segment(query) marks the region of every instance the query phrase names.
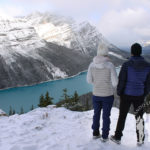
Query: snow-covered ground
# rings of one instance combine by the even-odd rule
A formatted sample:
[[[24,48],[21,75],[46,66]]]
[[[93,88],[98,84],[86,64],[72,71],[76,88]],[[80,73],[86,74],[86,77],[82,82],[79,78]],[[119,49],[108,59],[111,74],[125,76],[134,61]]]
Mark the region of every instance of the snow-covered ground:
[[[146,136],[145,145],[141,147],[136,147],[135,119],[133,115],[129,114],[126,123],[126,127],[124,131],[124,135],[122,139],[122,145],[117,145],[110,141],[106,143],[102,143],[99,139],[96,140],[92,139],[92,133],[91,126],[92,122],[93,110],[84,112],[75,112],[68,110],[64,108],[55,108],[55,106],[48,106],[48,108],[38,108],[26,114],[20,115],[15,115],[8,117],[0,117],[0,150],[104,150],[102,149],[109,150],[136,150],[140,149],[145,150],[149,150],[150,146],[150,135],[147,133],[150,132],[150,116],[147,117],[146,122]],[[118,109],[114,108],[112,109],[111,124],[111,129],[110,134],[113,134],[115,129],[118,116]]]

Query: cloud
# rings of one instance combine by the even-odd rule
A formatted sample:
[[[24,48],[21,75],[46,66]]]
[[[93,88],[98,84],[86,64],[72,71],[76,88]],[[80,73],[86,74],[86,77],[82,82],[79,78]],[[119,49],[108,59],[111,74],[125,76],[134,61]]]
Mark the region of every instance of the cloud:
[[[124,46],[129,45],[135,41],[140,41],[150,39],[150,12],[149,14],[150,6],[150,0],[81,0],[26,0],[5,0],[3,4],[0,0],[0,9],[2,12],[6,12],[6,14],[15,16],[18,15],[26,15],[35,11],[45,12],[46,11],[66,16],[72,16],[75,20],[80,21],[87,20],[91,23],[97,26],[99,30],[109,41],[118,46]]]
[[[109,39],[114,43],[119,46],[127,46],[131,45],[131,43],[140,41],[150,39],[150,17],[149,12],[144,9],[139,8],[137,9],[128,9],[130,8],[119,11],[116,11],[114,10],[107,13],[102,17],[98,26],[99,30],[103,33],[105,37]]]
[[[23,14],[25,13],[24,9],[20,8],[22,7],[12,6],[0,6],[0,15],[14,16],[24,15]]]
[[[72,16],[76,18],[81,18],[79,17],[86,18],[91,15],[96,13],[99,15],[103,14],[103,12],[111,7],[117,7],[119,6],[121,1],[119,0],[82,0],[83,1],[79,0],[5,0],[11,2],[13,1],[16,4],[22,6],[22,9],[26,9],[27,4],[29,6],[32,11],[37,9],[41,11],[44,9],[51,12],[52,11],[60,13],[63,15]]]

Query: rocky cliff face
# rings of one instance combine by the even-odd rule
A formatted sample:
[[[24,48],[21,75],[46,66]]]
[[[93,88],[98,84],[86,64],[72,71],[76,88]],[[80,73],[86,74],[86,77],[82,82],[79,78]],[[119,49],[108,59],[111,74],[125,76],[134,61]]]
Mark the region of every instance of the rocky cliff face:
[[[11,58],[13,58],[13,62],[9,62],[9,65],[6,59],[2,56],[0,56],[0,75],[1,73],[0,79],[1,83],[0,84],[0,88],[4,88],[18,86],[29,85],[39,83],[43,81],[53,80],[56,79],[63,78],[74,75],[81,71],[86,70],[91,60],[91,58],[78,53],[78,52],[71,50],[61,46],[56,45],[52,43],[47,43],[44,47],[36,49],[32,52],[38,56],[34,58],[30,52],[31,55],[26,56],[19,53],[15,53],[11,55]]]

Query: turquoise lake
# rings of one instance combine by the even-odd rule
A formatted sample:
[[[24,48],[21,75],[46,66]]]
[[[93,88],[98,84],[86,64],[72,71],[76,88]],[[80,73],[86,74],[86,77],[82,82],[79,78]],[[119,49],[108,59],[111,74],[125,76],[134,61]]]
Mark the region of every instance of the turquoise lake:
[[[73,95],[74,92],[77,91],[79,95],[85,94],[86,93],[92,91],[92,86],[90,85],[86,82],[86,78],[87,72],[83,72],[78,75],[70,78],[57,80],[53,81],[46,82],[31,86],[20,87],[12,88],[4,90],[0,90],[0,108],[6,112],[7,113],[9,112],[10,106],[18,113],[20,113],[20,110],[22,106],[24,110],[24,112],[28,112],[31,108],[32,104],[34,105],[34,108],[38,107],[39,99],[40,95],[42,94],[46,95],[44,94],[48,91],[50,95],[50,96],[54,98],[53,102],[55,103],[59,101],[60,101],[61,97],[63,93],[63,89],[66,88],[67,88],[68,92],[68,95]]]
[[[10,105],[16,112],[16,113],[20,113],[20,110],[22,106],[24,110],[24,112],[28,112],[31,108],[32,105],[34,105],[34,108],[38,107],[40,95],[42,94],[45,95],[47,91],[49,92],[50,96],[54,98],[53,102],[55,103],[61,100],[61,97],[63,93],[63,89],[65,89],[66,88],[68,92],[68,95],[73,95],[76,90],[79,95],[85,94],[91,91],[92,91],[92,85],[88,84],[86,80],[87,72],[83,72],[78,75],[69,78],[51,81],[46,82],[38,84],[32,86],[28,86],[11,88],[3,90],[0,90],[0,109],[4,110],[7,114],[8,113],[10,109]],[[119,67],[118,67],[116,68],[117,72],[118,74],[120,69]]]

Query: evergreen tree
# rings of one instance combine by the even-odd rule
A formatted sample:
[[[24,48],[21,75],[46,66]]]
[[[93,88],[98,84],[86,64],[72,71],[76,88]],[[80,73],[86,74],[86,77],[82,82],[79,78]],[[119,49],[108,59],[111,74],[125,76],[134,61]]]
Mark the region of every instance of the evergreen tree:
[[[67,89],[65,89],[67,88],[63,89],[63,94],[62,97],[64,102],[65,100],[64,107],[66,107],[68,110],[71,105],[72,107],[72,99],[67,93]]]
[[[20,114],[24,114],[23,106],[22,108],[21,106]]]
[[[54,103],[52,103],[53,98],[49,96],[49,92],[47,90],[45,97],[45,107]]]
[[[33,110],[34,108],[34,106],[32,105],[30,110]]]
[[[67,88],[63,89],[63,95],[61,96],[63,100],[66,100],[64,101],[69,102],[70,98],[70,97],[67,93],[67,89],[65,89]]]
[[[40,107],[46,107],[44,106],[45,100],[43,94],[41,94],[40,99],[40,101],[38,105]]]
[[[77,103],[79,100],[79,96],[77,92],[78,91],[75,91],[73,97],[72,96],[73,102]]]
[[[14,114],[12,115],[16,114],[15,110],[13,110],[12,114]]]
[[[54,103],[52,102],[53,98],[49,96],[49,92],[47,91],[44,98],[43,93],[40,97],[40,103],[37,105],[40,107],[45,107]]]
[[[10,105],[9,116],[13,114],[12,107]]]

